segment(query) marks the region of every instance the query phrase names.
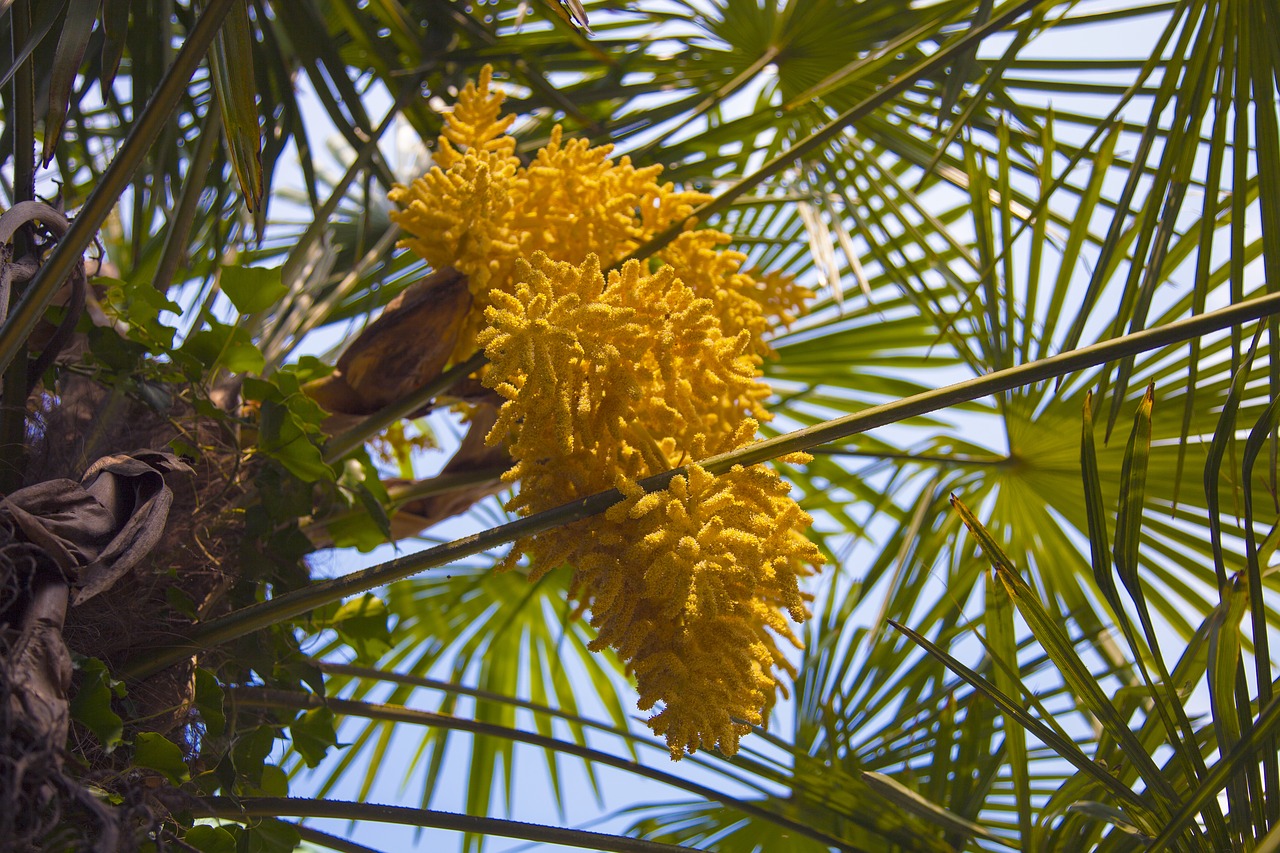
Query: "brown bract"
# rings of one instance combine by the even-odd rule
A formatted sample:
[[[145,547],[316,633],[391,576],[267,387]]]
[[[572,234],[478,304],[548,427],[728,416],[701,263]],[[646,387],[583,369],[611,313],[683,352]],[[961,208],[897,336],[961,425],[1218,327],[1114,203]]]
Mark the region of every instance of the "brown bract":
[[[324,427],[330,435],[338,434],[384,408],[410,397],[441,375],[457,345],[459,334],[474,305],[466,276],[449,266],[430,274],[398,295],[369,326],[348,345],[330,376],[306,384],[304,391],[331,414]],[[496,397],[473,381],[453,390],[450,396],[473,403],[470,432],[442,473],[445,477],[509,467],[512,461],[504,449],[485,446],[484,437],[496,419]],[[409,501],[395,508],[391,515],[392,539],[410,537],[448,517],[464,512],[474,503],[504,487],[497,475],[472,485]],[[321,522],[306,531],[318,548],[333,544]],[[410,485],[403,479],[389,479],[383,484],[390,490]]]
[[[432,273],[394,298],[383,311],[346,349],[338,360],[334,374],[306,385],[306,392],[329,412],[341,416],[365,416],[406,397],[440,375],[454,347],[462,321],[470,313],[472,300],[465,276],[450,267]]]
[[[485,480],[457,489],[425,497],[402,504],[391,518],[392,537],[396,539],[412,536],[445,519],[465,512],[475,503],[506,488],[506,484],[495,475],[492,479]],[[509,468],[513,463],[505,447],[491,447],[484,440],[497,418],[497,406],[482,404],[473,407],[468,431],[455,454],[441,472],[442,478],[479,471],[496,471]],[[387,483],[389,489],[394,490],[395,481]]]

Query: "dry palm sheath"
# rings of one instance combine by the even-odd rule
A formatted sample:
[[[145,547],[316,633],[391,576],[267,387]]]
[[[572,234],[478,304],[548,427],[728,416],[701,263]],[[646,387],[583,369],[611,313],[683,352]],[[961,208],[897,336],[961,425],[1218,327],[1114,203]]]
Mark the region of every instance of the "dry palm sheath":
[[[3,693],[4,773],[0,777],[5,808],[26,806],[29,815],[44,812],[60,781],[63,747],[68,735],[72,662],[62,634],[68,610],[105,592],[143,560],[162,538],[174,496],[165,476],[192,470],[170,453],[142,451],[105,457],[91,465],[79,482],[57,478],[23,488],[0,500],[0,689]],[[115,849],[111,838],[103,838],[103,849]],[[111,821],[101,822],[109,835]]]

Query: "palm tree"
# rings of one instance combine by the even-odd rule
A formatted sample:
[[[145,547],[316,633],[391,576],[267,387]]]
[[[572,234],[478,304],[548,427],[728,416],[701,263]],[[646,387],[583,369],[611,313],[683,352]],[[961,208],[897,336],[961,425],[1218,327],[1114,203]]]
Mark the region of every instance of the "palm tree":
[[[623,851],[691,845],[715,850],[1272,849],[1280,797],[1269,631],[1275,621],[1277,297],[1280,263],[1280,15],[1268,0],[1081,3],[1015,0],[749,2],[458,6],[428,1],[16,0],[3,6],[6,187],[12,301],[1,335],[6,493],[81,471],[94,457],[165,445],[196,468],[190,527],[168,523],[153,560],[184,581],[123,588],[68,609],[63,634],[76,659],[71,755],[38,785],[9,774],[3,797],[33,796],[29,837],[68,838],[112,822],[211,851],[232,842],[358,849],[296,818],[348,818],[454,830]],[[806,448],[814,461],[780,464],[831,563],[816,580],[792,700],[734,756],[702,751],[673,766],[633,717],[634,693],[617,661],[587,652],[592,630],[570,616],[567,574],[494,573],[512,538],[602,511],[609,497],[512,521],[495,495],[503,462],[463,446],[443,474],[419,478],[400,424],[422,415],[459,375],[379,371],[395,358],[431,359],[394,329],[409,307],[429,267],[402,251],[383,199],[399,176],[383,142],[393,131],[431,141],[442,127],[439,109],[488,63],[508,90],[520,157],[544,146],[555,123],[713,196],[694,215],[730,235],[753,267],[798,276],[819,291],[806,314],[772,341],[769,439],[714,461],[722,470]],[[513,801],[515,754],[544,761],[557,799],[569,790],[568,756],[594,781],[607,768],[665,784],[680,800],[636,808],[618,835],[504,822],[496,803]],[[395,533],[435,545],[332,581],[297,568],[313,542],[372,547]],[[368,358],[358,402],[314,394],[330,368],[305,353],[374,317],[408,294],[326,360]],[[106,257],[85,297],[96,319],[65,344],[43,325],[76,313],[76,268],[98,235]],[[381,766],[409,743],[417,809],[372,805]],[[129,630],[125,596],[166,609],[161,631]],[[439,542],[427,526],[461,509],[478,536]],[[17,595],[1,611],[9,649],[35,606]],[[360,448],[377,436],[402,461],[396,482]],[[91,430],[77,412],[126,412],[130,430]],[[285,800],[285,774],[266,758],[280,736],[293,786],[315,796]],[[332,172],[316,103],[347,148]],[[24,453],[26,438],[73,443],[79,456]],[[466,739],[465,781],[444,763],[447,745]],[[432,809],[442,792],[463,788],[464,816]],[[8,655],[6,695],[18,695],[19,655]],[[658,233],[632,256],[651,257],[676,235]],[[291,206],[284,183],[296,161],[303,193]],[[226,821],[187,829],[182,814]]]

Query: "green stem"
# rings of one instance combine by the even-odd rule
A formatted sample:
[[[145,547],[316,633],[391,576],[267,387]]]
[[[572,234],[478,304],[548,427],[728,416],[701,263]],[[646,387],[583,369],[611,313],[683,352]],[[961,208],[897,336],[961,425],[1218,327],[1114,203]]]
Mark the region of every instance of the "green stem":
[[[247,823],[253,818],[272,818],[284,816],[376,822],[470,833],[621,853],[667,853],[671,851],[687,851],[683,847],[582,830],[576,830],[501,819],[398,806],[331,800],[270,797],[229,798],[212,797],[192,802],[189,811],[195,817],[211,817]]]
[[[871,451],[840,447],[811,448],[808,452],[817,455],[844,456],[875,459],[888,459],[924,463],[935,463],[951,466],[994,466],[999,467],[1011,465],[1013,461],[1009,456],[976,457],[972,456],[951,456],[932,454],[903,452]]]
[[[105,171],[66,234],[25,291],[22,298],[0,331],[0,370],[5,370],[19,353],[61,284],[70,276],[102,224],[108,217],[179,105],[191,78],[206,53],[231,7],[241,0],[209,0],[205,11],[189,34],[152,98],[138,118],[118,154]]]
[[[26,337],[24,335],[12,364],[3,369],[3,392],[0,396],[0,493],[11,494],[23,485],[26,453],[27,389],[28,385]],[[34,130],[35,119],[33,59],[28,57],[17,68],[12,79],[11,101],[13,105],[14,145],[13,155],[14,167],[13,204],[34,200],[35,159],[36,153]],[[11,55],[17,56],[30,37],[31,13],[29,0],[18,0],[11,9]],[[11,258],[18,259],[28,255],[31,249],[23,228],[13,234]],[[11,303],[19,297],[16,285],[6,297]]]
[[[445,472],[431,478],[425,479],[388,489],[391,507],[397,509],[410,502],[424,498],[459,490],[475,485],[498,481],[510,466],[503,466],[453,472]]]
[[[14,168],[13,203],[34,199],[35,160],[36,154],[34,130],[35,124],[35,89],[33,69],[34,59],[28,56],[14,72],[12,88],[13,115],[5,120],[12,121],[14,126]],[[17,0],[11,10],[11,55],[16,57],[25,45],[31,33],[31,10],[29,0]]]
[[[1168,346],[1280,313],[1280,294],[1270,294],[1210,312],[991,373],[805,428],[704,460],[702,467],[714,473],[723,473],[735,464],[752,465],[792,452],[803,451],[866,431],[1014,389],[1057,378],[1126,357]]]
[[[408,708],[400,705],[364,702],[297,692],[254,687],[232,689],[231,696],[237,707],[300,710],[325,707],[337,714],[365,719],[425,726],[505,739],[576,757],[659,782],[806,836],[826,845],[849,851],[858,850],[834,836],[762,806],[759,801],[741,799],[677,775],[625,758],[575,743],[477,720]],[[285,811],[278,814],[294,816],[301,813]],[[302,799],[301,803],[309,805],[312,801]]]
[[[701,467],[717,475],[737,465],[749,466],[792,452],[802,451],[903,420],[1110,362],[1124,357],[1178,343],[1280,313],[1280,292],[1206,313],[919,394],[756,443],[701,461]],[[288,620],[320,607],[493,548],[598,514],[624,498],[618,490],[609,490],[335,579],[320,581],[243,608],[195,628],[185,643],[161,649],[127,662],[120,671],[125,678],[142,679],[195,653]],[[682,466],[648,478],[639,484],[649,492],[665,489],[674,477],[687,473]]]
[[[160,292],[167,293],[180,267],[188,260],[188,240],[195,218],[200,197],[206,186],[215,150],[222,137],[222,112],[210,104],[199,131],[199,141],[195,153],[189,163],[176,211],[168,223],[160,261],[153,279],[153,285]]]

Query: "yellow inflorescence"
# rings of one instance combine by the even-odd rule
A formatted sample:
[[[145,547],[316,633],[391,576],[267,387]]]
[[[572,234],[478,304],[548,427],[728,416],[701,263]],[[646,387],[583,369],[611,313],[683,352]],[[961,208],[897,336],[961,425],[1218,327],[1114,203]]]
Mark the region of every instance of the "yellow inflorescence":
[[[635,169],[627,156],[615,162],[608,158],[613,146],[591,147],[587,140],[562,138],[561,128],[555,127],[549,141],[515,183],[512,193],[517,213],[512,220],[526,241],[521,244],[527,256],[540,250],[557,260],[580,262],[590,253],[599,253],[603,247],[623,258],[660,230],[688,217],[696,205],[710,198],[702,193],[675,191],[672,184],[657,184],[660,166]]]
[[[790,324],[813,293],[787,276],[775,272],[759,280],[739,270],[746,257],[743,253],[720,248],[730,242],[730,236],[711,229],[684,232],[662,250],[661,259],[675,269],[680,278],[700,296],[710,299],[725,331],[731,334],[746,330],[750,335],[754,352],[764,358],[774,354],[764,337],[777,323]]]
[[[500,116],[504,94],[491,88],[491,71],[486,66],[477,84],[466,85],[439,138],[435,168],[408,186],[393,189],[391,199],[402,207],[391,217],[409,236],[399,244],[412,250],[437,268],[452,266],[467,275],[476,307],[462,332],[453,355],[459,361],[472,353],[492,291],[510,291],[515,261],[541,250],[553,259],[580,264],[590,252],[617,261],[672,224],[687,221],[696,206],[710,198],[702,193],[676,190],[671,183],[659,183],[660,165],[636,169],[627,157],[610,160],[611,146],[592,147],[584,140],[564,140],[557,126],[550,141],[526,168],[514,155],[515,142],[507,133],[513,118]],[[783,276],[756,281],[738,271],[743,255],[714,250],[730,238],[716,231],[698,231],[683,237],[665,251],[663,258],[683,276],[682,260],[690,261],[690,283],[699,294],[720,303],[729,302],[726,328],[749,328],[761,355],[769,351],[759,343],[773,316],[784,319],[812,293]],[[699,250],[706,250],[717,259],[699,261]],[[691,277],[703,271],[708,275],[695,285]]]
[[[635,260],[605,279],[594,254],[578,267],[537,254],[530,263],[519,261],[515,294],[495,293],[480,340],[490,364],[484,382],[506,398],[489,440],[506,440],[516,464],[507,476],[523,485],[512,507],[533,512],[613,487],[618,475],[638,479],[689,460],[731,449],[753,438],[757,418],[769,416],[759,404],[767,388],[756,379],[756,360],[748,353],[749,335],[724,336],[710,301],[696,297],[667,266],[646,277]]]
[[[439,138],[435,160],[441,168],[448,169],[465,157],[464,152],[494,155],[501,161],[519,165],[514,159],[515,141],[506,133],[514,121],[514,116],[501,116],[501,106],[506,97],[501,92],[490,89],[492,69],[486,65],[477,84],[469,82],[464,88],[453,111],[449,114],[443,133]]]
[[[600,526],[616,530],[620,545],[611,552],[593,551],[579,559],[575,581],[592,608],[592,623],[599,631],[597,643],[613,645],[636,673],[642,711],[662,702],[663,709],[648,721],[656,733],[665,736],[674,756],[717,745],[726,754],[736,753],[738,738],[753,725],[763,725],[776,696],[775,666],[796,675],[776,644],[775,636],[800,647],[783,613],[800,622],[807,614],[797,580],[823,561],[816,548],[802,533],[811,520],[788,496],[789,486],[768,468],[738,466],[718,478],[694,464],[685,476],[675,477],[665,491],[648,494],[628,483],[629,499],[609,511]]]
[[[439,269],[450,265],[467,275],[475,306],[453,355],[460,361],[482,346],[489,363],[482,380],[506,400],[488,440],[506,444],[516,464],[505,477],[521,488],[508,507],[527,515],[616,486],[627,498],[605,514],[521,541],[509,560],[527,554],[534,578],[565,564],[573,567],[575,595],[597,629],[596,648],[614,647],[638,678],[641,709],[658,708],[649,725],[666,738],[674,757],[713,745],[730,754],[750,726],[764,724],[779,688],[776,670],[792,671],[777,642],[798,644],[786,621],[807,615],[797,581],[824,561],[804,532],[812,521],[789,497],[789,486],[766,466],[738,467],[716,478],[694,462],[753,442],[769,389],[758,378],[761,361],[772,353],[764,337],[779,322],[789,322],[810,293],[784,276],[756,278],[741,271],[744,255],[724,249],[729,237],[713,230],[687,231],[663,250],[657,270],[630,260],[606,277],[600,263],[625,257],[661,230],[686,219],[705,196],[658,183],[661,167],[634,168],[626,157],[612,161],[609,149],[562,137],[560,128],[526,168],[518,162],[487,67],[476,85],[467,85],[447,121],[432,172],[392,195],[403,209],[392,216],[410,236],[403,243]],[[684,464],[688,470],[662,491],[646,494],[636,481]]]

